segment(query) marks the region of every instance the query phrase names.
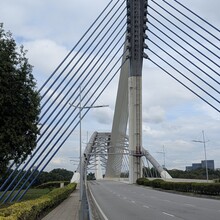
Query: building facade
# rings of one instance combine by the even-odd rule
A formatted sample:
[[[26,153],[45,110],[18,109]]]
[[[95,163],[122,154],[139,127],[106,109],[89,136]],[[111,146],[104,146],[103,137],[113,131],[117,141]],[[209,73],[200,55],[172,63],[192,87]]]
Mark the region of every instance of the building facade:
[[[201,163],[192,163],[192,166],[186,166],[186,171],[190,171],[195,170],[201,168],[206,168],[206,161],[204,160],[202,160]],[[214,162],[214,160],[207,160],[207,168],[213,170],[215,169]]]

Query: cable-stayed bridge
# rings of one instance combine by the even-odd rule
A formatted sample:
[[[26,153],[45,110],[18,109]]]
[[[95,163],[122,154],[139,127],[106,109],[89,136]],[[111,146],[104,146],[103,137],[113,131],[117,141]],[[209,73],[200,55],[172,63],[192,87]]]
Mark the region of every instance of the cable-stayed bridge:
[[[219,30],[200,16],[196,14],[179,1],[162,1],[152,0],[146,1],[134,0],[126,1],[111,1],[92,24],[79,41],[45,82],[39,90],[42,97],[41,114],[39,121],[39,130],[41,134],[38,138],[36,148],[30,157],[23,163],[16,165],[12,163],[10,167],[15,167],[14,172],[19,171],[14,178],[12,172],[1,186],[4,191],[1,198],[3,203],[20,200],[43,170],[62,147],[80,123],[79,115],[84,118],[117,74],[120,76],[115,111],[112,129],[109,133],[103,133],[95,132],[90,139],[83,156],[82,166],[84,171],[87,166],[97,162],[105,167],[107,177],[119,177],[121,173],[129,171],[130,182],[134,183],[138,177],[142,177],[142,158],[146,159],[146,163],[151,163],[157,170],[162,177],[169,177],[166,172],[142,145],[142,72],[143,61],[148,62],[157,67],[218,112],[220,111],[219,102]],[[129,134],[127,137],[127,126],[129,120]],[[9,190],[10,192],[6,198],[2,199]],[[21,176],[23,170],[28,171]],[[74,103],[75,109],[70,103]],[[13,194],[16,189],[18,193]],[[79,108],[84,110],[79,112]],[[11,187],[15,182],[15,187]]]

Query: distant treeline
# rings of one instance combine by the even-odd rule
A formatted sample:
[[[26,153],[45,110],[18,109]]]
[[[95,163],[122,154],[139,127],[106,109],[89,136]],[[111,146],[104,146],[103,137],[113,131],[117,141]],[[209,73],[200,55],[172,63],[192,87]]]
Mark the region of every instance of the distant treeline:
[[[186,171],[174,169],[172,170],[167,170],[167,171],[173,178],[190,179],[206,179],[206,170],[201,168],[198,169],[190,171]],[[153,168],[143,167],[143,176],[149,178],[159,178],[160,176],[158,172]],[[214,170],[208,169],[208,172],[209,180],[218,179],[220,179],[220,170]],[[121,177],[128,177],[130,173],[126,172],[122,172],[124,173],[121,173]]]
[[[49,172],[44,171],[37,177],[32,186],[33,187],[40,185],[47,182],[56,181],[70,181],[73,175],[73,172],[65,169],[55,169]],[[39,171],[36,171],[28,181],[27,180],[26,186],[33,180],[36,175],[38,175]],[[27,178],[31,173],[33,171],[29,171],[24,179],[20,182],[19,186],[20,186],[25,182]],[[13,188],[17,183],[20,179],[21,178],[17,178],[17,182],[16,180],[11,186],[9,190]],[[0,180],[0,186],[4,183],[7,178],[8,177],[4,177],[4,178]],[[8,182],[4,188],[4,189],[12,182],[13,178],[11,178]],[[26,171],[22,171],[19,175],[19,177],[22,177],[25,172]],[[19,172],[20,171],[16,171],[13,175],[14,178]],[[11,170],[8,175],[9,176],[13,171],[14,170]]]
[[[206,169],[199,168],[201,169],[198,169],[190,171],[174,170],[168,170],[169,174],[174,178],[192,179],[206,179]],[[214,170],[208,169],[208,176],[210,180],[217,179],[219,179],[220,177],[220,171],[218,170]]]

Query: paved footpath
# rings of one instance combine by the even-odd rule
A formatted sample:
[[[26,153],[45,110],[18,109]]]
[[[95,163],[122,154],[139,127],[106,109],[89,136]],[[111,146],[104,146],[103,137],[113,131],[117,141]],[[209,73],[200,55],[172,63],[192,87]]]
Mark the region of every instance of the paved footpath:
[[[80,206],[79,195],[79,189],[76,189],[70,196],[54,209],[43,218],[42,220],[78,220],[79,218],[79,210]]]

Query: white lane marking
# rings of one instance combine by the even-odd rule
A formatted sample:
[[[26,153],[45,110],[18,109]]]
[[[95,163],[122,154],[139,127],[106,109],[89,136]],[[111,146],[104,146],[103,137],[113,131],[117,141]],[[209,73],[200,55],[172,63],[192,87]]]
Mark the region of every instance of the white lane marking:
[[[168,202],[172,202],[169,200],[163,200],[161,201]]]
[[[131,203],[135,203],[136,202],[132,200]]]
[[[171,217],[176,217],[174,215],[164,212],[162,212],[163,214]]]
[[[184,203],[184,205],[194,207],[194,205],[186,203]]]
[[[127,198],[128,197],[124,197],[122,198],[126,200]]]
[[[151,208],[149,206],[145,205],[142,206],[145,208]]]
[[[97,208],[102,216],[104,220],[108,220],[108,219],[102,210],[95,198],[89,186],[88,188],[90,192],[90,196],[91,194],[92,199],[94,202]]]

